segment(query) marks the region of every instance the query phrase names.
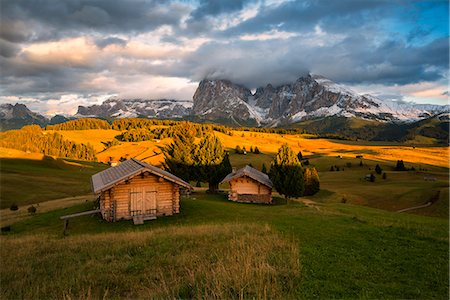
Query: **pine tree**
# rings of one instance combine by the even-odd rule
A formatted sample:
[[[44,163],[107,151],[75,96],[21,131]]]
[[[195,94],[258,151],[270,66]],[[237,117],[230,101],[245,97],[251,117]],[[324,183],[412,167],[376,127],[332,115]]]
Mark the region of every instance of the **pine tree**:
[[[363,165],[362,159],[359,164],[360,167],[364,166]]]
[[[406,168],[404,164],[403,160],[398,160],[395,168],[398,171],[406,171]]]
[[[299,161],[301,161],[303,158],[302,152],[300,150],[297,155]]]
[[[256,146],[254,150],[255,155],[256,154],[260,154],[261,153],[257,146]]]
[[[382,169],[379,165],[378,163],[375,168],[375,170],[377,174],[381,174],[382,173]]]
[[[288,144],[283,144],[280,148],[271,165],[270,176],[276,190],[287,199],[291,197],[299,197],[303,195],[304,189],[303,171],[300,163],[296,155],[289,146]]]
[[[330,169],[330,171],[335,171],[334,166],[331,166]]]
[[[192,128],[188,122],[185,122],[178,125],[173,135],[173,142],[163,149],[165,160],[163,164],[166,169],[175,175],[187,181],[195,179],[194,158],[194,154],[196,149],[194,136]]]
[[[313,167],[309,167],[311,168],[306,168],[304,172],[304,182],[305,186],[304,195],[313,195],[319,191],[320,189],[320,183],[318,174],[317,170]]]
[[[267,174],[267,169],[265,164],[263,162],[261,172],[265,174]]]
[[[253,146],[250,146],[250,151],[249,149],[250,153],[252,153],[254,152]]]
[[[385,173],[382,174],[382,179],[386,180],[387,178],[387,174]]]
[[[218,188],[219,183],[227,174],[231,172],[231,166],[228,155],[224,151],[223,145],[217,137],[213,134],[208,134],[200,141],[195,155],[195,159],[197,166],[199,178],[203,181],[209,182],[209,192],[216,192]]]

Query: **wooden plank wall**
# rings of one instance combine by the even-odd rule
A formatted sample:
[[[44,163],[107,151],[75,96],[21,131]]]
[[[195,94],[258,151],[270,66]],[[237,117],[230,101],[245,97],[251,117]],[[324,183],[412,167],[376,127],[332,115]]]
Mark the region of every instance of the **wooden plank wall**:
[[[230,185],[229,200],[238,201],[238,195],[243,194],[250,195],[248,194],[261,195],[271,195],[271,190],[270,188],[247,176],[242,176],[244,177],[237,178],[230,181]]]
[[[115,217],[117,220],[122,219],[131,219],[130,211],[131,201],[130,191],[133,189],[155,189],[157,192],[156,200],[157,204],[157,216],[171,215],[175,213],[179,213],[179,187],[178,185],[147,172],[146,174],[136,176],[126,182],[120,183],[108,191],[102,193],[101,198],[101,209],[105,209],[104,218],[110,221],[114,219],[105,212],[109,210],[115,205]]]

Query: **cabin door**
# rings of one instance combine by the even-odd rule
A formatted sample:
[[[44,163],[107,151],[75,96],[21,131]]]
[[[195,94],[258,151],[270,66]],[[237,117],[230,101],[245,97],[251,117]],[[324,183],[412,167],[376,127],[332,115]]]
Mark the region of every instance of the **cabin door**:
[[[143,202],[144,202],[143,207],[144,205],[144,213],[147,215],[155,216],[157,212],[157,200],[156,202],[157,191],[154,189],[147,189],[149,188],[145,189],[145,196]]]
[[[141,188],[134,188],[130,190],[130,216],[147,215],[156,215],[157,206],[156,197],[157,193],[155,189]]]

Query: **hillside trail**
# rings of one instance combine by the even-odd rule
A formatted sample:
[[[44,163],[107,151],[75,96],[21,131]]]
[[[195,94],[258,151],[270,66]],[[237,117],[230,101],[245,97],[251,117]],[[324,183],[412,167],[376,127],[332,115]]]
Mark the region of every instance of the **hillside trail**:
[[[438,192],[433,195],[428,202],[422,205],[408,208],[403,209],[396,211],[399,213],[405,212],[418,209],[425,208],[430,206],[437,202],[439,200],[440,192],[439,190]]]
[[[92,195],[87,195],[82,195],[78,196],[61,198],[38,203],[34,204],[29,204],[21,205],[17,211],[12,211],[8,208],[2,209],[0,211],[0,224],[3,228],[3,226],[10,225],[15,223],[32,217],[33,216],[29,214],[27,209],[32,205],[37,208],[36,214],[47,212],[58,209],[60,209],[83,203],[87,201],[92,201],[95,197],[91,194]]]

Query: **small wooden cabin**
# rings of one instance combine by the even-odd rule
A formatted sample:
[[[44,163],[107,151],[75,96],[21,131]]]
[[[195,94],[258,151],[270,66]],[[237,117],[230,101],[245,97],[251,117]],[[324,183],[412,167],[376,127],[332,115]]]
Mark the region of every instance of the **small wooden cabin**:
[[[238,202],[259,203],[272,203],[272,182],[267,175],[247,165],[243,168],[240,169],[235,172],[231,173],[224,178],[221,183],[229,182],[230,186],[229,196],[229,200]]]
[[[144,220],[154,219],[158,216],[165,216],[179,213],[179,202],[180,188],[191,190],[192,188],[189,184],[171,173],[135,159],[131,159],[121,163],[117,166],[109,168],[92,176],[92,186],[95,194],[99,194],[100,208],[102,216],[105,220],[112,221],[133,219],[133,222],[142,224]]]

